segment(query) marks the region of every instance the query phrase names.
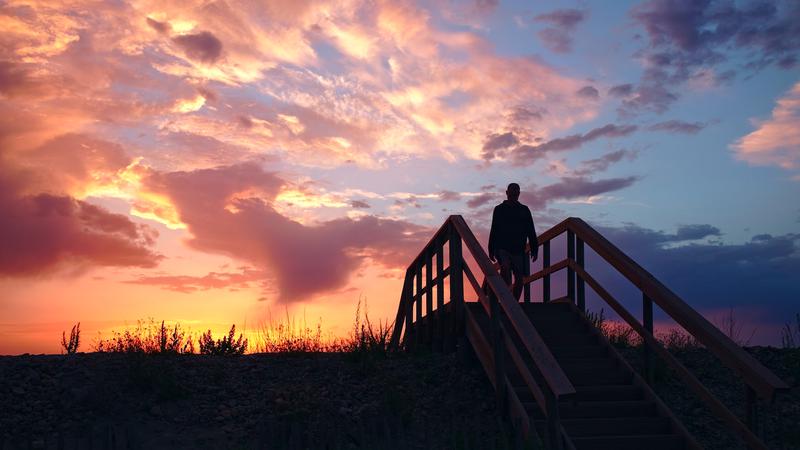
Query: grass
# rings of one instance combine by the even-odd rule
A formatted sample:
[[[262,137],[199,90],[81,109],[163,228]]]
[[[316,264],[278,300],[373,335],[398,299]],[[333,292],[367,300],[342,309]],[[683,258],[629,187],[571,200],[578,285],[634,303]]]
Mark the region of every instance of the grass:
[[[781,330],[781,340],[783,348],[800,348],[800,313],[796,313],[795,318],[795,323],[787,322]]]
[[[243,354],[250,350],[255,353],[307,354],[312,353],[337,352],[365,356],[385,356],[389,350],[389,344],[394,324],[386,320],[373,321],[369,318],[367,299],[359,298],[352,327],[346,336],[337,338],[329,334],[324,336],[321,320],[313,327],[308,326],[304,316],[302,322],[286,313],[285,320],[276,322],[271,319],[257,327],[249,339],[241,332],[236,338],[236,324],[232,325],[228,333],[217,340],[209,329],[196,338],[179,323],[168,326],[163,320],[159,323],[152,319],[138,320],[135,327],[112,332],[110,337],[99,336],[94,346],[94,351],[116,353],[157,354],[194,354],[198,349],[200,354],[235,356]],[[73,327],[73,333],[68,343],[62,333],[62,343],[69,354],[73,340],[75,350],[78,344],[79,328]]]
[[[79,348],[80,342],[80,322],[72,327],[70,336],[68,340],[67,339],[64,331],[62,331],[62,335],[61,344],[64,351],[68,354],[75,354]]]

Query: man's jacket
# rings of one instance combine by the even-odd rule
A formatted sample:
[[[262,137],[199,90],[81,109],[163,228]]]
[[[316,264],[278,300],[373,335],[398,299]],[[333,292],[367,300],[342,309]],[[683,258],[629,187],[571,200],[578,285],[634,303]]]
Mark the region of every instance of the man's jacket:
[[[497,251],[501,249],[513,254],[524,254],[526,241],[530,239],[531,249],[538,249],[538,242],[531,213],[528,207],[518,202],[506,200],[494,208],[488,247],[490,257],[497,257]]]

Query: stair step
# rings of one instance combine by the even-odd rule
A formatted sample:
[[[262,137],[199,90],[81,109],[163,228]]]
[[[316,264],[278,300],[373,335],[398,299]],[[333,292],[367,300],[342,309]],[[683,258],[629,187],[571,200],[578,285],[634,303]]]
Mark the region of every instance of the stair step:
[[[575,333],[557,332],[539,332],[540,335],[548,347],[555,346],[589,346],[598,344],[597,336],[588,332]]]
[[[607,349],[598,344],[594,345],[565,345],[562,343],[551,344],[548,347],[553,355],[559,360],[569,358],[602,358],[608,355]]]
[[[626,417],[624,418],[578,418],[562,419],[561,422],[568,435],[572,437],[621,436],[628,436],[662,434],[668,434],[670,430],[669,419],[661,417]],[[536,420],[535,422],[537,429],[544,431],[546,426],[546,420]]]
[[[564,370],[573,369],[591,368],[597,370],[611,370],[619,368],[615,360],[607,357],[584,357],[582,358],[557,358],[558,363]]]
[[[656,415],[656,411],[654,403],[647,401],[614,401],[574,402],[564,401],[559,404],[559,410],[561,418],[599,418],[604,417],[608,418],[621,417],[647,417]],[[544,418],[537,403],[527,402],[523,404],[529,412],[532,418],[537,419]]]
[[[641,399],[643,395],[641,389],[635,386],[628,384],[623,384],[619,385],[596,385],[576,386],[576,391],[575,400],[580,402],[587,401],[612,401],[635,400]]]
[[[608,436],[576,437],[572,438],[572,442],[578,450],[640,450],[644,449],[651,450],[681,450],[685,448],[684,440],[678,436],[670,434],[654,434],[652,435],[622,436]]]

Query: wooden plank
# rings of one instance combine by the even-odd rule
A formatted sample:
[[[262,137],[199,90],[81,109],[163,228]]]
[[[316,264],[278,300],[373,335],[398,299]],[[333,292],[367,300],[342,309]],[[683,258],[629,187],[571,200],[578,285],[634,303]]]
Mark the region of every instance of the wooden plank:
[[[497,298],[510,323],[531,356],[549,389],[558,398],[575,395],[575,389],[522,309],[505,283],[497,272],[493,268],[484,250],[470,230],[461,216],[451,216],[450,219],[465,245],[470,252],[485,275],[487,283]]]
[[[404,325],[407,325],[406,314],[408,299],[408,288],[410,283],[409,278],[409,273],[407,270],[406,273],[398,307],[398,311],[395,318],[394,327],[390,343],[390,347],[395,350],[399,349],[399,344],[401,335]]]
[[[746,383],[752,387],[765,401],[772,402],[777,391],[787,391],[790,387],[752,356],[745,351],[717,328],[654,277],[580,218],[568,218],[568,227],[572,230],[601,257],[603,258],[654,302],[701,343],[712,351],[729,367],[740,374]]]
[[[601,285],[582,268],[573,263],[573,268],[578,276],[584,279],[588,285],[632,327],[662,359],[669,364],[690,388],[708,405],[710,409],[747,443],[752,448],[767,450],[763,442],[726,407],[679,361],[629,312]]]
[[[543,274],[543,281],[542,288],[543,298],[543,302],[546,303],[550,301],[551,294],[550,287],[550,277],[549,273],[547,274]],[[550,267],[550,242],[549,240],[542,243],[543,249],[543,268],[542,272]]]
[[[465,317],[466,325],[465,330],[467,337],[471,344],[493,387],[496,387],[496,381],[494,375],[494,359],[491,352],[491,348],[488,341],[482,332],[479,325],[469,309],[465,308]]]
[[[437,347],[438,351],[444,351],[444,345],[445,325],[443,307],[444,309],[444,279],[446,275],[443,266],[443,245],[439,242],[437,242],[436,261],[436,275],[433,282],[436,286],[436,295],[437,311],[436,315],[437,319],[437,328],[438,332]]]

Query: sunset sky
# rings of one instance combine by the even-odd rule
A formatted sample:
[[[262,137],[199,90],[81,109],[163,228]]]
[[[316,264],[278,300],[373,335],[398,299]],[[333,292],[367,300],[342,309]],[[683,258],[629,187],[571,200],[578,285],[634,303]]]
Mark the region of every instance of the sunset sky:
[[[540,232],[569,216],[583,217],[711,320],[732,306],[755,332],[754,343],[779,343],[778,328],[800,309],[800,5],[797,1],[499,2],[494,0],[409,2],[403,1],[54,1],[36,2],[0,1],[0,354],[59,352],[60,332],[81,321],[86,351],[96,336],[149,317],[220,332],[232,323],[251,328],[289,315],[340,335],[350,328],[358,299],[367,299],[372,319],[394,317],[405,267],[449,214],[462,214],[484,244],[493,207],[502,200],[506,183],[518,181]]]

